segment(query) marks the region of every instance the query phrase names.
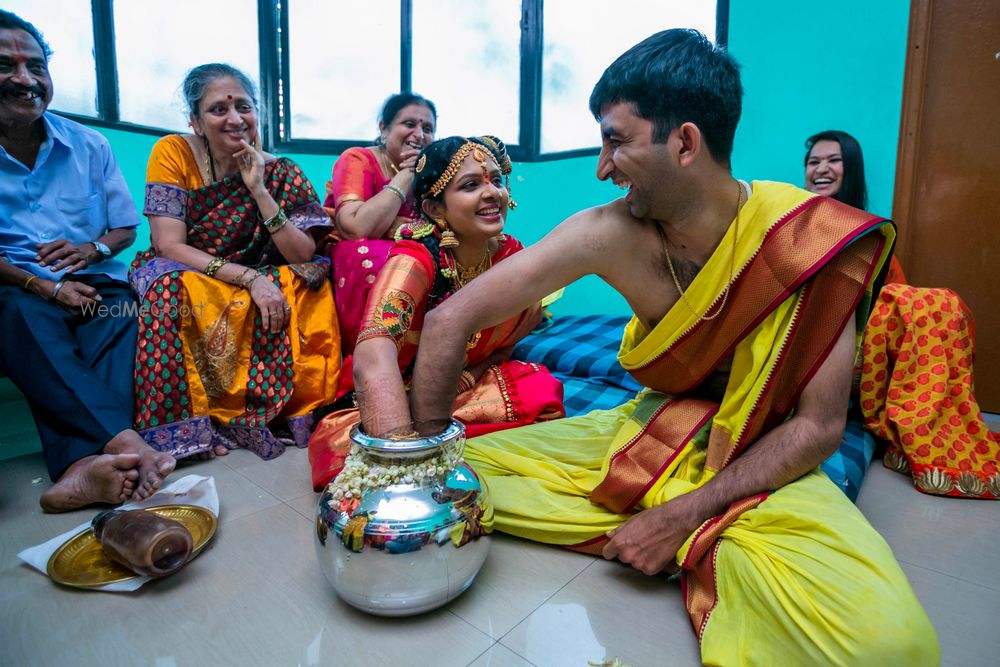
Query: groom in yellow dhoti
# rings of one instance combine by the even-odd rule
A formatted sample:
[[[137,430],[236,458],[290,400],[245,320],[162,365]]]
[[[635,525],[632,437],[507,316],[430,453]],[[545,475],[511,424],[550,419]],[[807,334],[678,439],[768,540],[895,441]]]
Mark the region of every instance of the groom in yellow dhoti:
[[[682,569],[684,598],[706,664],[938,664],[940,655],[935,633],[886,544],[851,503],[816,467],[837,448],[844,429],[854,360],[873,285],[891,249],[894,233],[888,221],[784,184],[735,181],[730,173],[730,158],[743,92],[733,58],[694,31],[670,30],[656,34],[628,51],[606,70],[589,100],[604,137],[596,175],[629,188],[626,198],[574,215],[534,246],[472,282],[427,318],[411,394],[418,431],[436,433],[448,418],[467,338],[585,274],[596,273],[623,294],[636,314],[626,329],[619,356],[622,365],[648,388],[622,407],[471,440],[465,454],[489,487],[500,531],[619,559],[649,574]]]

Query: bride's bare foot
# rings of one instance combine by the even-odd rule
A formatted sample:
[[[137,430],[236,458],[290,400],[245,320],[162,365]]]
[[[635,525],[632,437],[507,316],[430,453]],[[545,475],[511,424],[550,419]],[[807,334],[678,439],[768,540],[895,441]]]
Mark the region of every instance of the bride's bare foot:
[[[42,495],[40,505],[45,512],[62,512],[72,510],[95,503],[119,504],[133,495],[139,475],[140,456],[132,453],[116,455],[103,454],[88,456],[73,463],[53,486]]]
[[[134,500],[143,500],[154,494],[159,488],[163,479],[174,470],[176,463],[174,457],[167,453],[154,450],[146,442],[136,431],[130,429],[121,432],[109,441],[102,451],[106,454],[137,454],[140,458],[138,467],[139,475],[133,495]]]
[[[215,458],[218,456],[223,456],[228,455],[229,449],[223,445],[215,445],[210,450],[196,454],[192,457],[199,460],[210,460]]]

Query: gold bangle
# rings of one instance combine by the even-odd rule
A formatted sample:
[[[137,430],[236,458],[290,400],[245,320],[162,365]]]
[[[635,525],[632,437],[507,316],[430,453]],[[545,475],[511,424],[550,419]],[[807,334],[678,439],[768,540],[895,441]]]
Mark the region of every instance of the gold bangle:
[[[214,257],[207,265],[205,269],[204,274],[209,277],[213,277],[218,272],[220,268],[228,262],[228,260],[222,257]]]
[[[247,278],[247,273],[255,270],[247,266],[236,279],[235,284],[241,287],[245,287],[245,283]]]
[[[364,202],[365,201],[363,197],[359,195],[353,194],[346,194],[336,199],[335,204],[335,208],[347,203],[354,201]]]
[[[29,276],[23,285],[23,289],[28,290],[29,286],[33,280],[34,280],[38,277],[34,275]]]
[[[411,429],[409,432],[396,434],[389,434],[385,439],[392,440],[400,440],[411,439],[420,437],[417,431]]]
[[[472,373],[467,370],[463,370],[460,377],[460,386],[459,384],[460,391],[470,390],[476,383],[476,379]]]
[[[382,337],[386,337],[392,339],[397,345],[399,348],[399,344],[392,335],[391,331],[387,327],[380,325],[374,325],[363,328],[359,333],[355,343],[356,346],[362,342],[371,338]]]

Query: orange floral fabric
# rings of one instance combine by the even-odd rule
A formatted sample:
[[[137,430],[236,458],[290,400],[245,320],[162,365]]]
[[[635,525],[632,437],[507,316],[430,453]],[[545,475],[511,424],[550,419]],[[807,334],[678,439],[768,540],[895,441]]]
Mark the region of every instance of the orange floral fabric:
[[[971,312],[958,296],[948,289],[918,288],[902,284],[887,284],[882,290],[865,330],[860,395],[866,428],[889,443],[883,462],[886,467],[913,476],[916,489],[929,494],[979,498],[1000,499],[1000,433],[988,430],[973,392],[974,339]]]

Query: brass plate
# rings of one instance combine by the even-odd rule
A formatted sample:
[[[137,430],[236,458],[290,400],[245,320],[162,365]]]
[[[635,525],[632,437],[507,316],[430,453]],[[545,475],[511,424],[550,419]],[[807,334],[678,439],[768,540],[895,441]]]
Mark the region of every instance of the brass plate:
[[[94,534],[93,529],[89,527],[71,538],[54,552],[47,563],[47,573],[56,583],[83,588],[91,588],[124,581],[140,576],[107,556]],[[163,505],[144,509],[181,523],[191,532],[193,543],[192,560],[211,539],[217,528],[217,517],[209,510],[194,505]]]

